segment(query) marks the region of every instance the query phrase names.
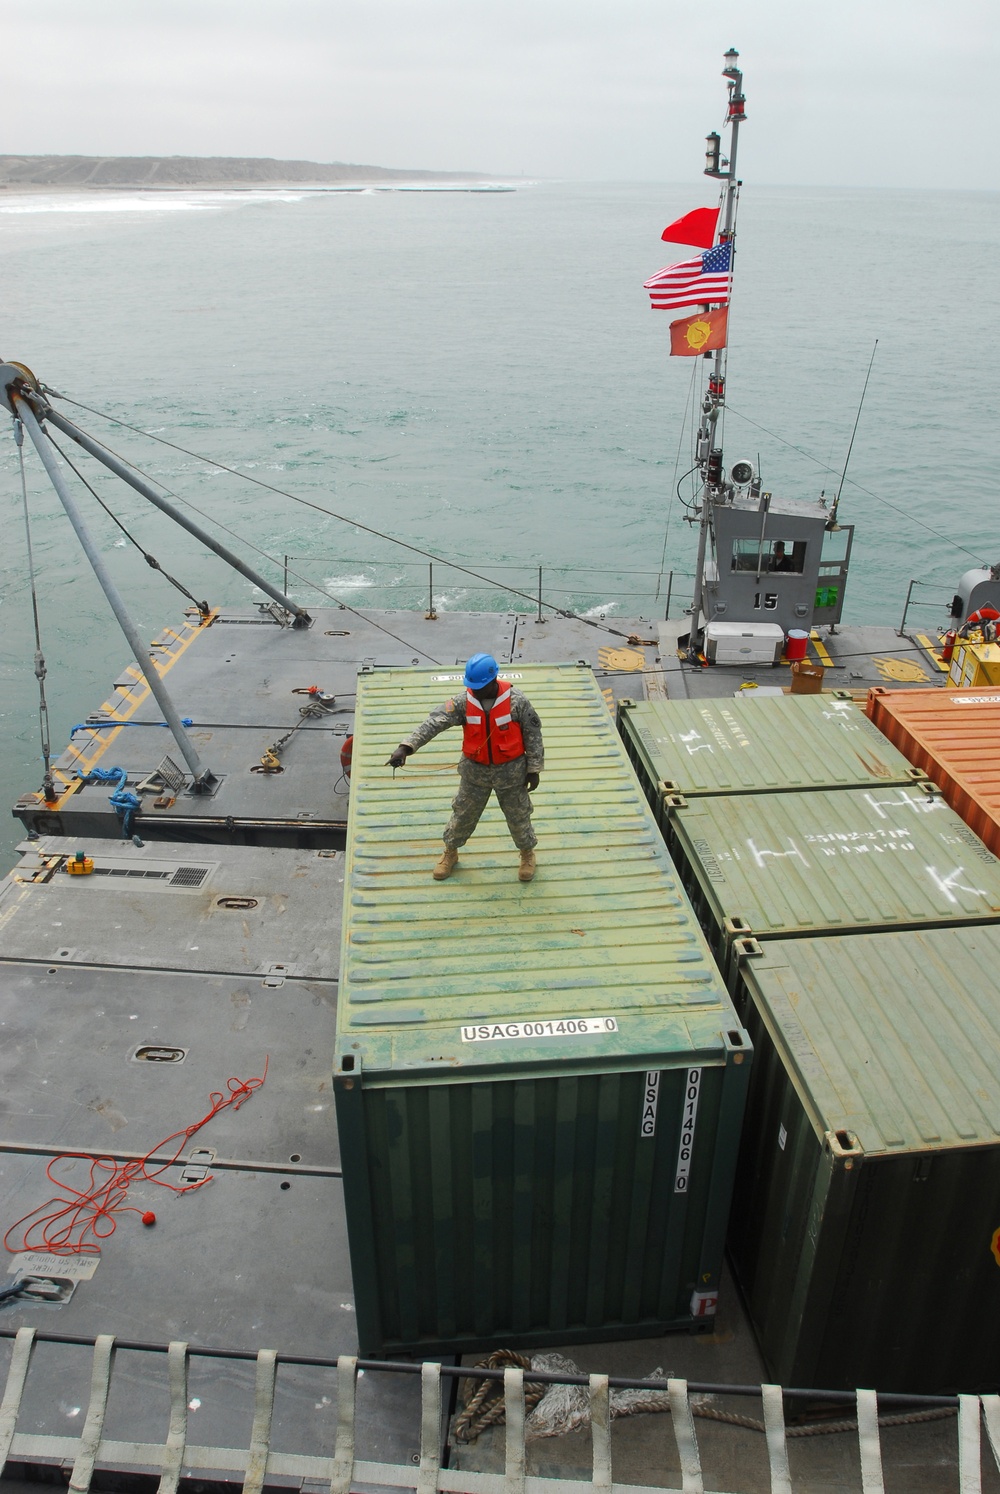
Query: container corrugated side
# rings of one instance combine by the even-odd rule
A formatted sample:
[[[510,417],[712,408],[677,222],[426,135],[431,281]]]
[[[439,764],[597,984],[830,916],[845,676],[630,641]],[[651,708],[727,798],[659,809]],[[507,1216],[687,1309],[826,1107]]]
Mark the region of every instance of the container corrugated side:
[[[748,690],[733,698],[639,702],[621,701],[617,720],[630,757],[654,810],[662,793],[682,793],[688,797],[716,794],[783,792],[903,784],[923,776],[872,724],[850,697],[834,695],[761,697]]]
[[[763,939],[830,933],[982,922],[1000,919],[1000,863],[928,782],[918,785],[777,795],[706,796],[688,801],[677,795],[667,799],[667,838],[703,926],[728,977],[732,940],[750,935]]]
[[[1000,689],[943,689],[887,690],[880,688],[870,690],[866,709],[873,722],[915,766],[923,770],[940,787],[949,803],[994,853],[1000,855],[1000,754],[996,748],[1000,738]]]
[[[1000,929],[988,927],[771,943],[740,962],[739,977],[755,1052],[728,1246],[769,1373],[779,1383],[849,1390],[857,1386],[924,1394],[997,1389],[1000,1333],[1000,1073],[996,989],[1000,957]]]
[[[384,764],[391,749],[437,702],[460,689],[460,675],[428,670],[382,670],[359,678],[348,845],[335,1087],[362,1352],[424,1352],[616,1338],[712,1320],[751,1051],[590,670],[579,665],[515,667],[504,676],[526,691],[542,717],[547,763],[535,801],[539,869],[531,885],[516,881],[518,859],[497,806],[491,804],[448,882],[430,878],[455,785],[460,732],[439,735],[394,776]]]

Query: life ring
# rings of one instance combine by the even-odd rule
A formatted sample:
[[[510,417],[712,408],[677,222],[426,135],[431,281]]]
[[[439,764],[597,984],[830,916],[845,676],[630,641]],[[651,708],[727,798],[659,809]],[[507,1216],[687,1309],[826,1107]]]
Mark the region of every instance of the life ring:
[[[353,743],[353,734],[347,736],[340,750],[340,759],[341,767],[345,777],[350,780],[351,774]]]

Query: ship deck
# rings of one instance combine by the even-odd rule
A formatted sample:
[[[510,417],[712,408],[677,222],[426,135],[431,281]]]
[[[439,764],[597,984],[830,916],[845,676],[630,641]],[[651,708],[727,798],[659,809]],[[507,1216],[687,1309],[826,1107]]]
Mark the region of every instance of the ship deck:
[[[189,727],[190,740],[218,781],[209,793],[195,794],[183,786],[183,770],[172,783],[180,755],[134,662],[118,673],[110,696],[81,723],[55,765],[57,800],[47,805],[36,792],[19,798],[12,812],[36,833],[115,837],[120,832],[106,783],[80,781],[96,769],[125,768],[132,790],[167,760],[166,778],[144,795],[141,830],[143,838],[320,848],[344,846],[348,786],[339,769],[339,753],[352,727],[357,672],[384,666],[439,664],[451,672],[473,651],[489,651],[504,664],[583,661],[593,667],[610,708],[622,697],[646,699],[718,697],[749,688],[777,691],[792,687],[789,665],[710,666],[686,661],[678,645],[687,621],[658,622],[642,617],[599,620],[492,613],[423,615],[403,611],[373,613],[364,619],[336,608],[315,609],[310,629],[284,629],[263,609],[222,609],[204,625],[194,613],[150,645],[159,671]],[[944,686],[947,674],[930,636],[918,632],[901,637],[890,627],[852,627],[810,637],[808,661],[824,669],[822,687],[863,695],[872,685],[893,688]],[[263,755],[280,740],[278,771],[264,771]],[[313,686],[327,699],[319,703],[308,693]],[[443,697],[456,686],[442,683]]]
[[[104,1436],[126,1443],[164,1444],[170,1412],[168,1340],[187,1342],[220,1357],[192,1357],[187,1392],[189,1443],[253,1452],[258,1349],[282,1354],[269,1446],[305,1457],[331,1457],[337,1432],[337,1356],[357,1353],[338,1143],[331,1099],[341,892],[347,783],[338,786],[340,746],[351,729],[356,672],[387,663],[436,663],[450,676],[470,652],[489,648],[506,664],[584,660],[595,668],[609,709],[622,697],[726,695],[745,686],[788,688],[788,668],[724,669],[683,663],[676,650],[681,624],[613,619],[614,635],[578,619],[378,613],[368,625],[334,608],[317,612],[310,630],[288,630],[248,608],[162,635],[159,666],[203,760],[221,780],[213,795],[148,791],[134,828],[145,844],[124,843],[107,784],[74,785],[78,768],[124,766],[132,788],[173,751],[134,664],[59,761],[62,791],[55,807],[27,795],[14,809],[35,835],[0,893],[0,1215],[6,1229],[55,1192],[45,1169],[85,1185],[92,1165],[71,1152],[155,1159],[175,1185],[211,1166],[213,1184],[178,1194],[138,1176],[128,1202],[157,1214],[154,1227],[126,1214],[97,1258],[35,1260],[31,1271],[58,1284],[48,1301],[7,1300],[0,1318],[0,1377],[6,1375],[18,1327],[63,1340],[36,1344],[4,1486],[74,1461],[52,1438],[79,1438],[93,1405],[90,1343],[103,1333],[119,1339]],[[486,1490],[474,1475],[502,1472],[506,1431],[494,1428],[467,1446],[451,1437],[448,1395],[437,1428],[438,1454],[453,1473],[420,1478],[428,1444],[419,1377],[372,1370],[359,1380],[356,1455],[365,1464],[393,1465],[398,1485]],[[732,1279],[725,1278],[713,1332],[563,1349],[580,1371],[632,1378],[666,1375],[713,1386],[758,1385],[767,1376]],[[809,646],[834,690],[945,683],[932,643],[885,629],[844,629]],[[916,1494],[958,1486],[958,1426],[953,1418],[882,1430],[886,1488]],[[742,1426],[696,1415],[706,1489],[749,1494],[772,1487],[765,1436]],[[611,1440],[614,1483],[680,1489],[680,1461],[668,1414],[616,1419]],[[862,1489],[856,1433],[795,1438],[789,1487],[814,1491]],[[528,1442],[527,1473],[591,1483],[591,1435],[588,1429]],[[210,1092],[263,1075],[264,1085],[178,1145],[163,1139],[202,1119]],[[108,875],[97,880],[46,877],[46,865],[83,847]],[[110,1460],[117,1489],[159,1467],[138,1449]],[[251,773],[267,746],[302,719],[274,774]],[[702,1409],[761,1417],[760,1402],[721,1393]],[[304,1463],[298,1472],[267,1472],[266,1484],[319,1487]],[[313,684],[337,701],[318,716],[298,717]],[[205,1490],[233,1464],[186,1463]],[[985,1472],[982,1488],[1000,1491],[1000,1474]],[[544,820],[544,776],[536,813]]]

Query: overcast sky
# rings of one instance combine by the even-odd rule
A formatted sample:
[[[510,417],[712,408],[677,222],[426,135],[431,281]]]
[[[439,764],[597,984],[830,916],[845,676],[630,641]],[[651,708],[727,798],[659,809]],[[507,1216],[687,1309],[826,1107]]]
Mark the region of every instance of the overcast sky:
[[[750,123],[741,143],[741,165],[756,183],[991,188],[1000,185],[994,144],[997,0],[507,0],[98,0],[46,0],[38,6],[6,6],[2,28],[0,153],[251,155],[593,180],[686,180],[698,177],[703,136],[722,119],[721,54],[732,44],[742,52]]]

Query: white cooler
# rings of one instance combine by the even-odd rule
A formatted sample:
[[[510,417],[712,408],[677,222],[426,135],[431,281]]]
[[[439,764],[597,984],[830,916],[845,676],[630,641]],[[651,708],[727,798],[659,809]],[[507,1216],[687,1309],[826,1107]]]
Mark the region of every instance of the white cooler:
[[[722,665],[773,665],[780,661],[784,645],[784,632],[778,624],[760,623],[712,622],[705,627],[704,651],[709,662]]]

